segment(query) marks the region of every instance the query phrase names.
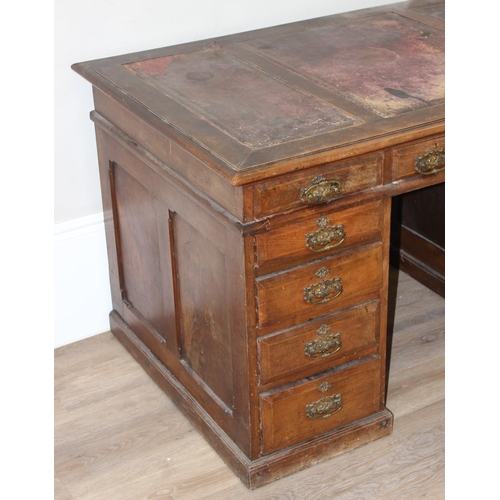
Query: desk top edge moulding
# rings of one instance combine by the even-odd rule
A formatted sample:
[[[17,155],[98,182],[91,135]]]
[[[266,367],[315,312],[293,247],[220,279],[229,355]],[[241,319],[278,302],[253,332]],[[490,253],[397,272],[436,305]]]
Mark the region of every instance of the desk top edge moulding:
[[[353,144],[359,144],[360,150],[368,150],[374,137],[391,137],[406,131],[410,137],[419,137],[426,128],[442,128],[444,109],[444,7],[440,10],[435,2],[412,9],[406,2],[321,18],[219,38],[76,64],[73,69],[110,95],[121,98],[131,110],[154,115],[177,133],[194,141],[197,149],[215,159],[213,168],[236,185],[285,172],[292,159],[294,169],[322,162],[319,157],[307,159],[321,151],[331,151],[331,161],[348,156]]]
[[[393,416],[386,406],[386,367],[391,198],[444,183],[444,2],[420,0],[393,4],[180,45],[74,64],[72,68],[92,84],[95,108],[90,115],[95,125],[113,307],[109,317],[112,332],[194,425],[247,487],[253,489],[391,433]]]

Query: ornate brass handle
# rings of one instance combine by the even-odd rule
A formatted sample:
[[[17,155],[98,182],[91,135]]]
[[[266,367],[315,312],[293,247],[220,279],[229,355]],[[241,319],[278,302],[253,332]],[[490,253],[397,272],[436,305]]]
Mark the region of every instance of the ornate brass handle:
[[[315,203],[324,201],[329,199],[340,193],[342,185],[340,181],[332,179],[333,180],[327,180],[321,175],[320,175],[312,179],[310,186],[306,188],[301,188],[300,192],[301,194],[301,201],[308,203]]]
[[[445,169],[445,149],[441,150],[434,150],[427,153],[419,157],[415,158],[415,170],[424,175],[429,175],[437,173]]]
[[[340,277],[334,278],[328,280],[322,279],[331,272],[323,266],[315,275],[323,280],[319,282],[304,288],[304,300],[309,303],[316,305],[328,302],[338,297],[343,292],[343,288]]]
[[[310,404],[306,405],[306,417],[313,419],[319,419],[328,418],[341,410],[343,406],[342,394],[335,394],[337,395],[328,396]]]
[[[319,358],[325,358],[334,354],[340,350],[342,346],[341,333],[330,333],[331,329],[327,325],[322,324],[316,333],[321,337],[308,343],[304,347],[306,356],[314,359]]]
[[[327,251],[340,245],[345,240],[346,236],[343,224],[327,227],[330,221],[326,216],[322,216],[316,221],[316,225],[321,229],[319,229],[310,234],[306,234],[306,247],[315,252],[320,252]]]

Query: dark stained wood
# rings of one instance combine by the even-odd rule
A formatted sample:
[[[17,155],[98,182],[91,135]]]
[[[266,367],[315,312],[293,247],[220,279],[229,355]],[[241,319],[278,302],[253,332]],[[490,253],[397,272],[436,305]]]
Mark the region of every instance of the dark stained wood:
[[[99,171],[105,230],[110,284],[112,299],[112,306],[114,310],[123,315],[123,298],[122,294],[123,286],[122,278],[123,274],[120,243],[118,237],[118,228],[116,216],[116,198],[113,196],[116,191],[113,180],[112,167],[108,146],[109,144],[106,140],[105,135],[97,126],[95,129],[98,153]]]
[[[382,248],[379,243],[362,249],[336,256],[285,272],[257,279],[257,291],[259,326],[262,333],[267,332],[271,329],[280,329],[299,324],[307,320],[375,299],[377,297],[382,284]],[[304,300],[304,289],[325,281],[341,277],[343,291],[335,298],[338,292],[333,292],[325,296],[325,302],[311,303]],[[319,271],[326,268],[329,272],[323,278],[317,275]]]
[[[190,190],[196,189],[199,198],[205,196],[209,200],[215,200],[222,209],[226,210],[241,221],[243,217],[241,212],[242,198],[242,189],[234,187],[211,169],[204,168],[204,163],[190,152],[187,144],[183,147],[164,135],[162,129],[155,128],[156,123],[146,123],[123,107],[101,91],[94,88],[94,100],[96,109],[100,113],[93,113],[92,118],[98,126],[104,129],[137,155],[143,156],[155,162],[161,170],[168,173],[171,179],[178,180],[178,184]],[[212,158],[207,164],[217,164],[217,158]],[[119,128],[114,125],[119,123]]]
[[[330,458],[349,451],[370,442],[388,435],[392,432],[393,416],[389,410],[385,409],[380,412],[343,426],[331,432],[321,435],[314,439],[308,440],[295,446],[265,456],[253,463],[249,477],[249,489],[257,488],[290,474],[309,467]]]
[[[444,150],[445,145],[444,136],[438,136],[438,137],[425,141],[420,141],[406,145],[404,147],[394,149],[392,155],[392,177],[393,181],[399,181],[406,178],[414,176],[421,175],[415,168],[415,159],[429,152],[437,150]]]
[[[424,188],[420,190],[405,194],[400,197],[401,203],[401,223],[408,229],[417,233],[439,247],[445,249],[445,185],[444,183]],[[444,266],[438,270],[444,275]]]
[[[270,223],[267,231],[255,236],[257,263],[258,268],[256,271],[259,275],[268,274],[272,272],[316,259],[318,259],[381,240],[383,224],[383,205],[381,199],[370,203],[356,206],[340,211],[335,210],[335,205],[329,206],[327,211],[318,212],[293,222],[277,227]],[[331,233],[332,239],[327,238],[325,243],[315,245],[316,241],[321,242],[321,234],[327,234],[336,226],[342,226],[344,237],[335,237],[335,232]],[[324,227],[322,217],[327,217]]]
[[[303,470],[258,490],[247,491],[207,442],[179,412],[173,403],[162,395],[154,384],[109,332],[56,349],[54,353],[54,425],[55,500],[65,500],[70,497],[61,493],[61,486],[76,500],[117,500],[167,496],[174,492],[178,499],[234,500],[234,498],[260,500],[289,495],[290,499],[325,498],[345,499],[373,497],[397,500],[414,497],[416,492],[423,498],[444,499],[445,429],[444,300],[422,286],[404,273],[391,269],[391,282],[397,289],[397,296],[388,397],[388,405],[394,413],[396,425],[391,435]],[[331,441],[325,452],[336,447]],[[270,455],[276,461],[281,452]],[[338,435],[336,430],[325,436]]]
[[[251,461],[235,445],[189,393],[136,336],[132,330],[115,313],[111,313],[111,327],[115,335],[158,385],[175,403],[247,487],[251,489],[257,488],[286,475],[293,473],[387,435],[392,432],[392,413],[386,409],[350,424],[344,426],[337,431],[323,434],[316,439],[300,443],[285,450],[276,452]]]
[[[117,313],[112,312],[110,316],[110,322],[113,333],[136,360],[165,393],[169,395],[172,399],[227,463],[244,482],[248,484],[248,460],[238,447],[226,434],[219,425],[204,409],[200,404],[197,398],[193,397],[183,384],[179,381],[136,335]]]
[[[386,405],[387,379],[389,371],[390,355],[390,344],[388,344],[388,337],[389,307],[390,303],[389,296],[389,281],[390,277],[389,270],[390,242],[391,200],[386,198],[384,201],[384,219],[382,241],[382,285],[380,291],[380,321],[379,352],[382,364],[385,365],[385,370],[382,370],[379,382],[380,385],[381,405]]]
[[[381,365],[379,357],[375,359],[365,358],[362,362],[344,365],[338,369],[303,383],[267,394],[262,394],[261,399],[263,434],[263,453],[267,454],[322,434],[334,428],[343,426],[378,412],[380,408],[379,380]],[[327,408],[318,410],[314,419],[307,415],[307,406],[323,402],[339,394],[341,405],[338,410],[335,406],[331,409]],[[328,418],[324,418],[328,410],[333,412]]]
[[[256,305],[255,282],[254,267],[255,269],[254,239],[252,235],[245,235],[243,238],[244,252],[245,281],[246,299],[245,308],[247,359],[239,363],[233,354],[233,357],[238,364],[236,369],[248,371],[241,377],[248,384],[249,406],[247,409],[249,417],[249,426],[248,431],[250,436],[249,451],[248,456],[253,460],[257,459],[261,456],[260,437],[261,427],[260,412],[258,403],[259,385],[258,374],[259,368],[257,348],[257,324]],[[259,439],[254,439],[257,435]]]
[[[246,382],[249,372],[247,364],[245,328],[240,319],[245,317],[244,300],[243,260],[237,257],[241,241],[241,235],[230,220],[222,224],[216,214],[203,210],[180,191],[175,189],[150,167],[105,134],[99,136],[100,145],[113,159],[113,179],[121,178],[111,196],[117,199],[122,197],[113,216],[117,227],[115,246],[120,242],[121,254],[134,251],[136,258],[120,257],[122,273],[120,295],[122,303],[122,317],[144,343],[177,377],[190,391],[229,435],[245,449],[249,448],[248,419],[248,393],[233,390]],[[222,264],[228,276],[237,276],[242,278],[229,280],[225,289],[215,290],[227,305],[223,308],[225,341],[230,346],[225,352],[230,354],[227,368],[227,376],[230,380],[218,387],[220,363],[212,366],[212,376],[205,369],[200,376],[190,365],[190,358],[184,359],[181,352],[182,330],[178,331],[178,325],[189,318],[173,297],[174,277],[177,271],[171,267],[179,262],[175,255],[172,263],[171,241],[176,242],[176,233],[169,235],[167,229],[176,225],[169,223],[170,212],[183,219],[200,231],[202,241],[216,241],[223,254],[230,255]],[[213,275],[218,274],[217,261],[205,262],[204,269]],[[166,322],[164,331],[155,320],[160,304],[164,309],[159,317]],[[214,288],[207,286],[202,290],[206,297],[214,297]],[[193,267],[193,284],[197,284],[199,268]],[[148,279],[155,285],[142,288]],[[160,277],[171,280],[160,283]],[[125,187],[134,194],[126,195]],[[235,337],[228,337],[228,332],[233,332]],[[218,327],[223,322],[217,317]],[[176,296],[181,287],[177,284]],[[161,245],[157,235],[162,236]],[[128,209],[120,208],[124,203]],[[135,196],[140,202],[133,202]],[[224,404],[221,394],[226,400]]]
[[[171,288],[171,277],[166,277],[168,281],[162,282],[160,250],[157,223],[158,214],[155,200],[144,187],[140,184],[115,162],[111,170],[114,181],[116,204],[116,217],[118,228],[118,238],[120,242],[123,279],[123,294],[124,300],[150,322],[152,326],[163,338],[167,338],[167,334],[175,334],[175,312],[165,310],[173,301],[173,292]]]
[[[417,260],[424,262],[439,275],[444,277],[445,271],[445,261],[444,250],[430,241],[424,238],[419,234],[412,231],[403,225],[401,231],[401,243],[402,251],[407,253]]]
[[[232,378],[231,339],[226,333],[230,331],[227,301],[229,297],[229,282],[227,258],[216,243],[208,239],[179,215],[175,214],[173,226],[174,231],[178,296],[180,304],[179,316],[181,320],[180,329],[180,340],[181,357],[225,404],[227,412],[232,413]]]
[[[93,84],[95,108],[90,117],[95,122],[113,300],[111,330],[159,385],[187,415],[248,488],[254,488],[390,433],[393,415],[385,408],[386,380],[391,198],[444,182],[444,170],[427,176],[415,171],[415,157],[444,146],[444,25],[440,8],[418,1],[322,18],[252,32],[77,64],[72,67]],[[408,204],[404,210],[407,223],[399,238],[416,258],[444,271],[441,257],[429,242],[441,229],[424,230],[410,214],[419,212]],[[309,405],[322,400],[338,410],[312,419]]]
[[[312,181],[321,175],[327,181],[333,180],[340,182],[339,192],[322,201],[336,200],[349,193],[358,192],[381,185],[383,156],[379,154],[361,158],[346,162],[329,165],[288,176],[279,177],[278,179],[259,184],[255,188],[255,217],[259,218],[301,207],[314,202],[304,202],[301,193],[302,189],[307,190],[312,185]]]
[[[445,187],[443,183],[416,191],[403,194],[393,200],[392,258],[393,264],[401,269],[440,295],[445,297]]]
[[[330,315],[298,327],[264,336],[259,338],[260,386],[262,391],[321,372],[338,365],[359,358],[376,351],[379,338],[380,305],[377,300],[354,308]],[[339,344],[329,341],[331,347],[324,351],[318,348],[312,351],[315,355],[307,354],[306,345],[318,343],[324,339],[339,334]],[[321,330],[324,324],[329,332],[325,335]]]

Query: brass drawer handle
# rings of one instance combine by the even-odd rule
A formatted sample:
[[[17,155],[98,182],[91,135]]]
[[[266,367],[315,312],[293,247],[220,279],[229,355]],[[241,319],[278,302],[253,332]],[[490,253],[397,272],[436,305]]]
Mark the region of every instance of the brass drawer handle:
[[[331,329],[327,325],[322,324],[316,333],[321,337],[308,343],[306,343],[304,347],[306,356],[314,359],[321,358],[326,358],[334,354],[340,350],[342,346],[341,333],[330,333]]]
[[[304,300],[309,303],[315,305],[326,303],[338,297],[343,291],[343,287],[341,283],[341,277],[325,280],[324,277],[331,272],[323,267],[315,275],[323,280],[319,282],[304,288]]]
[[[346,236],[343,224],[328,227],[330,221],[326,216],[322,216],[316,221],[316,225],[321,229],[319,229],[310,234],[306,234],[306,247],[315,252],[321,252],[330,250],[340,245],[345,240]]]
[[[308,203],[315,203],[324,201],[332,198],[336,195],[339,194],[342,186],[340,181],[332,179],[333,180],[327,180],[321,175],[320,175],[312,179],[310,186],[306,188],[301,188],[300,192],[301,194],[301,201]]]
[[[337,395],[328,396],[310,404],[306,405],[306,417],[313,419],[322,419],[330,417],[341,410],[343,406],[342,394],[335,394]]]
[[[415,158],[415,170],[424,175],[428,175],[435,174],[445,169],[445,149],[441,150],[434,150],[427,153],[419,157]]]

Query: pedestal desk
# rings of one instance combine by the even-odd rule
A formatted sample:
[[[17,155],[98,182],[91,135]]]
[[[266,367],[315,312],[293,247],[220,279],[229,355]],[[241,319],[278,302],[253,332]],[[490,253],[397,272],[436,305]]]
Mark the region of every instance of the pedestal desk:
[[[385,406],[386,344],[391,197],[444,182],[444,3],[412,2],[347,13],[209,40],[76,64],[72,68],[93,84],[95,110],[91,114],[96,130],[112,292],[111,330],[186,415],[250,489],[391,433],[393,417]]]

